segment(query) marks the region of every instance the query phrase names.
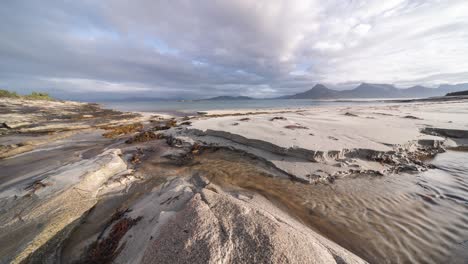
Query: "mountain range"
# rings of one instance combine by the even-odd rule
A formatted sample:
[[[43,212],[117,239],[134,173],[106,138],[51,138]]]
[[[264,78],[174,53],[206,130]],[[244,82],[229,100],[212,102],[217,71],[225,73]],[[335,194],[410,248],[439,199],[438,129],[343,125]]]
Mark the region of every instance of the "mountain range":
[[[274,99],[345,99],[368,98],[423,98],[439,96],[444,96],[448,93],[451,93],[466,90],[468,89],[468,83],[457,84],[453,85],[443,84],[436,88],[431,88],[418,85],[403,89],[397,88],[393,85],[389,84],[382,84],[362,83],[353,89],[347,90],[334,90],[329,88],[322,84],[317,84],[307,91],[291,95],[282,96]],[[250,100],[255,98],[244,96],[219,96],[201,100]]]
[[[278,99],[325,99],[370,98],[421,98],[439,96],[443,96],[448,93],[455,92],[468,89],[468,83],[452,85],[441,85],[437,88],[432,88],[421,86],[419,85],[404,89],[400,89],[390,84],[380,84],[362,83],[354,89],[340,91],[327,88],[324,84],[317,84],[311,89],[301,93],[281,97]]]

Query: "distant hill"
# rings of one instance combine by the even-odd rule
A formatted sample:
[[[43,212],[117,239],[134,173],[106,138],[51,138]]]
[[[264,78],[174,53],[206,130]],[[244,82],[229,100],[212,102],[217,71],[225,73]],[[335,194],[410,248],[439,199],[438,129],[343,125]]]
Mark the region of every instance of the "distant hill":
[[[398,97],[399,92],[397,88],[392,85],[386,84],[378,84],[362,83],[357,87],[351,90],[345,90],[339,92],[339,97],[342,98],[385,98]]]
[[[468,89],[468,83],[464,84],[448,85],[440,85],[439,88],[431,88],[418,85],[405,89],[399,89],[390,84],[379,84],[363,83],[353,89],[340,91],[330,89],[321,84],[317,84],[311,89],[304,92],[292,95],[280,97],[282,99],[331,99],[364,98],[422,98],[438,96],[443,96],[448,93]]]
[[[468,90],[468,83],[461,83],[459,84],[451,85],[447,84],[443,84],[439,86],[439,89],[441,89],[447,92],[447,93],[454,92],[463,91]]]
[[[468,96],[468,90],[466,90],[464,91],[455,92],[447,93],[446,96]]]
[[[435,88],[430,88],[418,85],[419,86],[415,86],[405,89],[402,90],[403,96],[401,97],[413,97],[411,98],[420,97],[428,97],[437,96],[444,92],[442,92]]]
[[[286,96],[282,97],[282,99],[330,99],[337,98],[337,96],[339,92],[335,90],[330,89],[321,84],[316,84],[313,88],[309,90],[302,93],[294,94],[296,95]]]
[[[210,98],[204,99],[201,100],[221,100],[225,101],[230,100],[249,100],[253,99],[253,98],[245,96],[219,96]]]

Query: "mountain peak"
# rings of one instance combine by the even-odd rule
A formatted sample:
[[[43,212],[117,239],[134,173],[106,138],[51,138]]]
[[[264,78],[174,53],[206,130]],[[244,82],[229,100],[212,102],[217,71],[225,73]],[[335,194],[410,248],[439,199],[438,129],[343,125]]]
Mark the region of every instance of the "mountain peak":
[[[330,90],[324,85],[319,83],[314,86],[313,87],[311,90]]]
[[[290,96],[289,96],[285,98],[292,99],[309,99],[334,98],[337,93],[337,91],[329,89],[325,85],[321,84],[316,84],[314,87],[302,93],[300,93]]]

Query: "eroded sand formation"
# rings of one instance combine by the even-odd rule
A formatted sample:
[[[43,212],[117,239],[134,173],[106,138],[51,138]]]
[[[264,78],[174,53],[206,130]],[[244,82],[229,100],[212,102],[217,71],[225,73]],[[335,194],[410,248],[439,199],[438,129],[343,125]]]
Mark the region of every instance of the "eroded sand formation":
[[[207,118],[201,117],[193,120],[189,129],[174,131],[173,136],[183,141],[210,145],[232,147],[263,158],[290,175],[300,180],[311,182],[330,180],[355,173],[367,173],[381,175],[406,171],[421,171],[429,168],[421,161],[445,150],[444,148],[461,146],[466,144],[468,124],[466,103],[462,101],[454,103],[424,103],[342,107],[327,107],[256,114],[247,114],[239,118],[239,112],[219,111],[207,114],[217,116]]]
[[[0,261],[16,263],[231,263],[364,263],[364,260],[321,235],[260,193],[227,184],[215,179],[221,171],[206,162],[205,154],[226,151],[243,157],[235,163],[244,169],[243,173],[250,173],[264,177],[281,177],[303,182],[329,184],[338,178],[356,174],[387,174],[431,169],[423,160],[450,147],[466,146],[468,125],[468,102],[399,104],[352,107],[329,107],[295,110],[209,112],[205,115],[176,119],[153,115],[142,116],[101,109],[97,106],[68,102],[35,102],[31,104],[11,99],[1,101],[0,124],[2,122],[0,196]]]

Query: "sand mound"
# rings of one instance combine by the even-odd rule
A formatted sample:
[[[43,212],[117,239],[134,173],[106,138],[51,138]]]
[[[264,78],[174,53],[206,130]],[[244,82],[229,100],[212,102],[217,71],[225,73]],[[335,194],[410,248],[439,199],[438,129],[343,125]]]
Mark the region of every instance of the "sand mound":
[[[322,237],[283,213],[261,196],[256,196],[249,198],[241,195],[241,200],[225,194],[203,189],[200,193],[196,194],[182,211],[178,212],[174,218],[162,227],[160,236],[147,247],[142,263],[284,263],[365,263],[361,259]]]

